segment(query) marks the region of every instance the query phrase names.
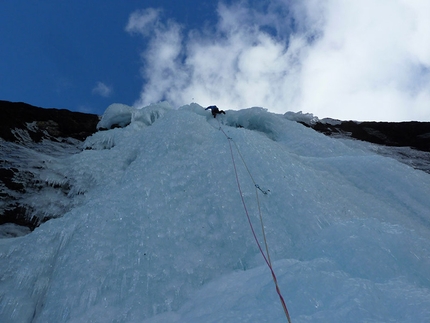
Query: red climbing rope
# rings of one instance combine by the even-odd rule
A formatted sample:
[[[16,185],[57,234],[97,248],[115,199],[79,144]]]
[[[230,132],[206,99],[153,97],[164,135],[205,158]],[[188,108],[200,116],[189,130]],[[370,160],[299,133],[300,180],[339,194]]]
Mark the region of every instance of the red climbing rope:
[[[276,289],[278,295],[286,316],[289,323],[291,323],[291,319],[285,302],[279,287],[276,276],[271,263],[268,246],[265,233],[258,196],[258,190],[262,191],[265,195],[268,192],[264,192],[255,182],[243,158],[237,145],[232,138],[227,135],[219,124],[219,129],[221,130],[228,140],[233,165],[235,173],[236,182],[241,199],[247,218],[249,224],[255,241],[256,241],[258,248],[271,272],[272,276]],[[232,140],[235,145],[238,152],[253,182],[256,189],[257,200],[261,224],[266,252],[265,254],[255,232],[243,195],[240,183],[233,151],[232,144],[231,145]]]

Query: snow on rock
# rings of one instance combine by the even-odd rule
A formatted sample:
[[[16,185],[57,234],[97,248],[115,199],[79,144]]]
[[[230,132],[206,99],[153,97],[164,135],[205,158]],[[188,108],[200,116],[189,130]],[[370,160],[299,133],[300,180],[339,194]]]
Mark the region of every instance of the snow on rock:
[[[105,111],[100,121],[97,125],[97,129],[109,129],[115,126],[123,127],[131,123],[133,108],[124,104],[114,103],[109,106]]]
[[[6,238],[10,238],[22,236],[27,234],[30,233],[30,229],[27,227],[18,225],[11,223],[7,223],[0,226],[1,227],[0,234],[0,239]]]
[[[132,107],[122,104],[116,103],[109,106],[106,110],[97,126],[97,129],[110,129],[114,127],[125,127],[131,123],[145,125],[147,126],[152,124],[156,120],[161,117],[168,111],[173,109],[168,102],[160,102],[162,103],[154,104],[150,105],[141,109],[136,109]]]
[[[167,102],[160,102],[162,103],[154,104],[150,105],[141,109],[136,109],[133,114],[132,119],[133,123],[142,124],[146,126],[152,125],[156,120],[163,117],[165,113],[166,113],[173,109],[171,105]]]
[[[56,109],[45,109],[36,107],[23,103],[0,101],[0,238],[12,237],[26,234],[42,223],[52,218],[60,217],[76,205],[79,199],[73,193],[72,182],[57,170],[58,164],[62,165],[65,157],[78,153],[82,150],[82,141],[91,134],[95,132],[99,118],[95,115]]]
[[[289,111],[284,114],[284,116],[289,120],[299,122],[306,124],[311,125],[315,124],[320,121],[318,117],[315,116],[311,113],[303,113],[302,111],[296,112]]]
[[[68,178],[80,192],[81,202],[61,218],[48,221],[27,236],[0,240],[0,322],[286,322],[268,269],[253,239],[236,184],[236,170],[246,205],[261,242],[255,186],[249,175],[268,194],[259,196],[268,243],[280,287],[294,322],[430,322],[430,175],[374,153],[364,146],[356,147],[318,133],[283,116],[270,113],[260,107],[229,112],[215,119],[199,105],[193,104],[175,110],[160,104],[126,115],[127,108],[113,108],[106,112],[105,126],[129,120],[129,126],[99,132],[86,140],[87,149],[56,164],[56,170]],[[61,181],[47,174],[49,180]]]

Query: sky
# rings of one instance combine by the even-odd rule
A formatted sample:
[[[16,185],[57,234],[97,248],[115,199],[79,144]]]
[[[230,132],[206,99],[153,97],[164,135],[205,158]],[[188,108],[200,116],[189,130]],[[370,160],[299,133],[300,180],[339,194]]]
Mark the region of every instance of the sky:
[[[121,103],[138,107],[166,100],[176,107],[195,102],[204,106],[215,104],[225,110],[260,106],[277,113],[304,111],[318,116],[349,120],[401,121],[406,120],[430,121],[430,2],[426,0],[365,0],[361,1],[323,0],[279,0],[217,1],[117,0],[60,1],[2,0],[0,6],[0,100],[27,102],[37,106],[63,108],[71,110],[101,114],[112,103]]]

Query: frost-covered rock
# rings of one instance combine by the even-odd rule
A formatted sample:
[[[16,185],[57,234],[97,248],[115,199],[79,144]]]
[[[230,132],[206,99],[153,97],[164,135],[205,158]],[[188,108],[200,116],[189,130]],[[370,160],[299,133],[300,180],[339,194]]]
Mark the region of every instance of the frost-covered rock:
[[[168,102],[163,102],[151,105],[138,109],[122,104],[115,103],[110,105],[105,111],[100,121],[97,126],[98,129],[110,129],[114,127],[123,127],[127,126],[132,123],[143,125],[146,126],[150,125],[165,114],[168,111],[173,109]]]
[[[289,111],[284,114],[284,117],[288,119],[289,120],[298,122],[310,125],[317,123],[319,121],[318,117],[315,116],[311,113],[304,113],[301,111],[297,112],[293,112]]]
[[[136,109],[133,113],[132,118],[132,122],[146,126],[152,125],[157,119],[161,118],[168,112],[174,108],[167,102],[161,102],[161,103],[149,105],[140,109]]]
[[[72,199],[73,194],[71,186],[74,184],[60,172],[54,169],[60,160],[82,150],[82,140],[96,131],[96,125],[99,119],[96,115],[73,112],[66,110],[38,108],[24,103],[17,103],[5,101],[0,101],[0,233],[0,237],[12,237],[27,233],[43,222],[49,219],[61,216],[67,212],[80,199]]]
[[[130,124],[132,118],[132,114],[135,109],[131,107],[124,104],[114,103],[109,106],[105,111],[100,121],[97,125],[97,129],[109,129],[115,126],[120,127],[124,127]]]

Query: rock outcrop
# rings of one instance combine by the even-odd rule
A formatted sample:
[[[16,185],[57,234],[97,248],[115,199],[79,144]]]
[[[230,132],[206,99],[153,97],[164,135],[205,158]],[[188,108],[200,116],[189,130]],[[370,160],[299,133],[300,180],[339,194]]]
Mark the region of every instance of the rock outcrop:
[[[414,168],[430,173],[430,122],[367,122],[345,121],[330,119],[325,119],[319,120],[315,118],[310,121],[312,122],[298,121],[302,124],[328,136],[339,138],[345,138],[358,140],[368,142],[374,144],[372,147],[375,152],[382,155],[394,158]]]
[[[16,236],[25,231],[32,230],[42,222],[61,215],[60,213],[67,210],[68,192],[69,188],[66,181],[61,185],[50,182],[41,176],[48,166],[50,160],[56,158],[81,151],[83,140],[96,131],[96,126],[100,119],[97,115],[74,112],[63,109],[45,109],[32,106],[28,104],[0,101],[0,225],[7,225],[10,229],[2,232],[9,232],[9,236]],[[46,200],[47,193],[61,198],[53,198],[52,205],[38,206],[38,202],[42,197]],[[62,205],[57,205],[59,200],[63,200]]]

